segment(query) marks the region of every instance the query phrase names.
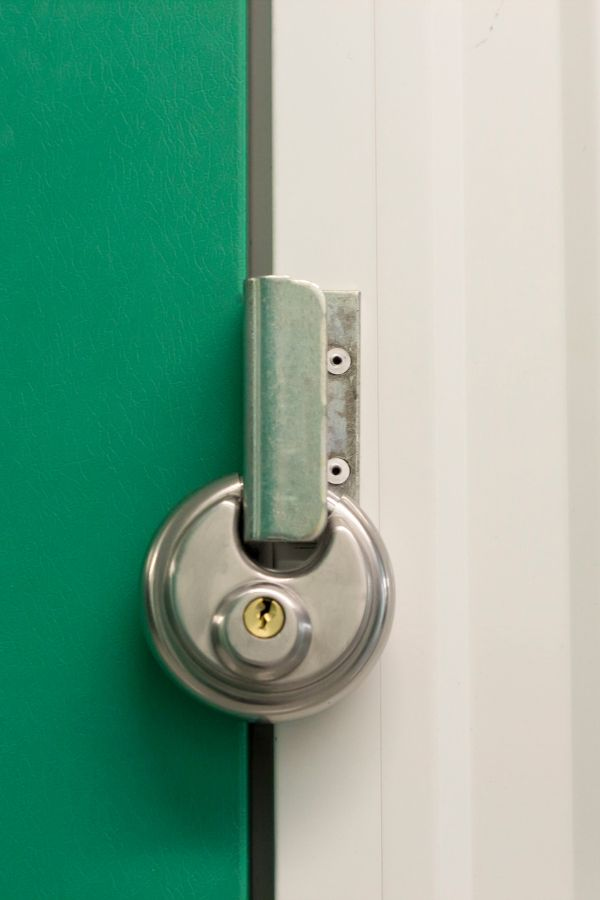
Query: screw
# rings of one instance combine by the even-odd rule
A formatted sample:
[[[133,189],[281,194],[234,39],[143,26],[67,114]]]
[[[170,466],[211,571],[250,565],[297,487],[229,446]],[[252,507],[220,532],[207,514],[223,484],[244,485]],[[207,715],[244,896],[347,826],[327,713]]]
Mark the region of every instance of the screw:
[[[249,633],[258,638],[264,639],[274,637],[280,633],[285,623],[285,614],[283,608],[279,602],[271,598],[265,597],[258,597],[248,603],[243,614],[244,625]]]
[[[350,475],[350,467],[347,461],[340,457],[333,457],[328,460],[327,471],[328,482],[331,484],[337,485],[345,483],[348,479]]]
[[[350,368],[351,362],[351,358],[348,352],[344,348],[334,347],[328,350],[327,357],[327,368],[329,373],[337,375],[344,374]]]

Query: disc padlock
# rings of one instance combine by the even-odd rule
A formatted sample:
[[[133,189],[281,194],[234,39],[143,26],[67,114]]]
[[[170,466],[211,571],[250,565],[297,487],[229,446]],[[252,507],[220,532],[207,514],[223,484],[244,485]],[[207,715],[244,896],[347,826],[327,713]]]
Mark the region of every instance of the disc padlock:
[[[144,579],[148,630],[154,650],[171,675],[187,690],[209,703],[247,718],[273,722],[300,717],[327,707],[347,692],[376,662],[390,628],[393,605],[393,580],[387,554],[375,527],[339,485],[339,472],[329,479],[336,489],[325,490],[326,471],[318,436],[325,431],[327,407],[318,374],[311,397],[310,381],[298,371],[306,402],[294,411],[300,418],[298,435],[285,435],[265,450],[255,438],[244,483],[238,475],[223,479],[193,494],[168,519],[155,538],[147,558]],[[311,312],[306,300],[317,300],[313,310],[324,315],[326,297],[313,285],[268,277],[251,282],[250,315],[257,315],[252,303],[261,305],[261,318],[284,300],[288,315],[297,296],[305,325]],[[264,382],[255,366],[250,375],[251,417],[262,431],[266,420],[282,425],[281,396],[257,402],[256,381]],[[290,352],[280,340],[249,329],[253,346],[250,358],[266,345],[270,364]],[[356,380],[346,377],[346,383],[334,385],[334,399],[356,396]],[[324,336],[316,325],[304,332],[315,337],[319,358],[325,359]],[[291,376],[282,387],[284,402],[300,387]],[[302,485],[315,486],[312,495],[302,496]],[[292,473],[289,486],[285,479],[286,466]],[[345,376],[350,367],[338,366]]]

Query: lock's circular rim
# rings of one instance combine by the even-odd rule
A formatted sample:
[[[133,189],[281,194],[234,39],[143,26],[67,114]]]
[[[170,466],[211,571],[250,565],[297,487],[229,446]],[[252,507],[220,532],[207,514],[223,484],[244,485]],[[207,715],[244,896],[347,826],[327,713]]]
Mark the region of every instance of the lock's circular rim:
[[[159,661],[171,676],[190,693],[216,707],[250,720],[276,722],[300,718],[327,708],[344,696],[365,677],[379,658],[390,630],[394,604],[394,582],[388,556],[378,532],[361,509],[348,498],[328,491],[328,524],[322,542],[324,550],[311,558],[305,570],[281,573],[263,569],[247,557],[241,543],[239,520],[242,506],[243,482],[236,474],[220,480],[194,493],[173,512],[156,535],[148,554],[144,571],[145,621],[150,644]],[[331,541],[345,540],[364,568],[365,601],[363,610],[348,610],[348,615],[354,614],[357,624],[342,653],[316,675],[304,675],[301,663],[296,678],[285,662],[273,662],[272,677],[259,670],[253,679],[250,667],[240,663],[234,652],[228,665],[218,640],[215,648],[215,609],[206,609],[207,644],[201,653],[197,647],[193,627],[182,628],[177,609],[176,562],[189,535],[197,524],[221,503],[235,511],[237,526],[231,529],[231,538],[252,576],[245,582],[250,588],[260,583],[262,590],[291,599],[287,610],[296,609],[302,641],[295,640],[293,651],[306,668],[310,653],[318,653],[328,638],[316,629],[310,634],[311,615],[297,606],[293,586],[305,575],[312,575],[313,594],[319,584],[318,569]],[[275,646],[279,636],[269,639],[253,638],[268,649]],[[328,603],[332,592],[330,586],[317,601]],[[233,607],[226,597],[221,599],[218,609]],[[244,595],[243,582],[230,593]]]

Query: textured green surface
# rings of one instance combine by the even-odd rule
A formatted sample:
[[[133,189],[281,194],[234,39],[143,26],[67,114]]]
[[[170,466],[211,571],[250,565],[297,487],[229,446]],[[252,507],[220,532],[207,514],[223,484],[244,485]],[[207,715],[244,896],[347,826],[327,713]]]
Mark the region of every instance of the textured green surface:
[[[245,25],[243,0],[168,0],[149,2],[60,1],[4,3],[0,11],[0,279],[2,495],[1,752],[0,896],[6,900],[221,899],[246,897],[246,726],[194,702],[168,680],[150,655],[142,638],[139,579],[147,544],[164,517],[183,496],[214,478],[241,468],[241,286],[245,264]]]

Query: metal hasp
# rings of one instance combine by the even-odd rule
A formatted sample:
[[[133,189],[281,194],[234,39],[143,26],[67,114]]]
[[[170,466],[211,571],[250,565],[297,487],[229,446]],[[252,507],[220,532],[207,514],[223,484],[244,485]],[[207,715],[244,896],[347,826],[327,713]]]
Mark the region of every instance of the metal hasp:
[[[326,342],[326,309],[324,293],[314,284],[282,277],[268,276],[247,280],[245,292],[246,308],[245,346],[246,354],[246,431],[244,477],[244,536],[246,541],[312,541],[320,535],[326,523],[326,374],[324,365]]]
[[[358,499],[358,388],[359,292],[324,292],[312,283],[283,277],[269,276],[247,280],[245,289],[246,311],[245,343],[246,363],[246,427],[244,481],[244,539],[248,542],[308,542],[316,540],[325,528],[327,517],[327,481],[331,489]]]
[[[327,311],[327,476],[329,488],[358,502],[360,485],[359,474],[359,407],[360,365],[360,293],[356,291],[325,291]]]

